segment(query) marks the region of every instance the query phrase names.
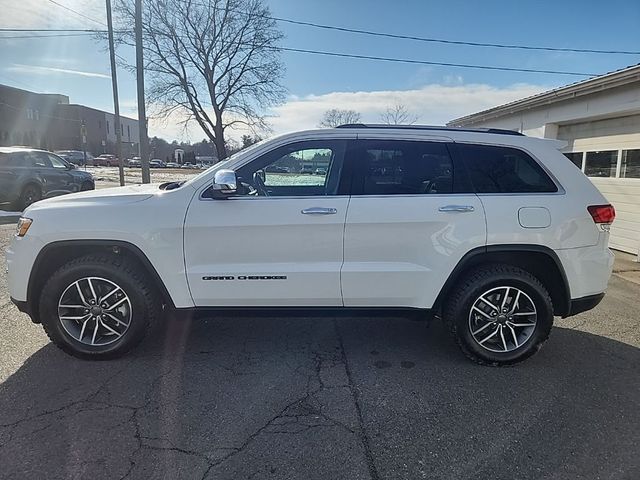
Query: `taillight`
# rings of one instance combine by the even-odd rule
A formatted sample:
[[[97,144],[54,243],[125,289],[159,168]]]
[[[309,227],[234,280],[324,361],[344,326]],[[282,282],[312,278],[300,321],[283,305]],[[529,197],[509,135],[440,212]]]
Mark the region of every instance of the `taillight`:
[[[608,204],[609,205],[596,205],[588,206],[587,208],[595,223],[598,224],[611,224],[615,218],[615,210],[612,205]]]

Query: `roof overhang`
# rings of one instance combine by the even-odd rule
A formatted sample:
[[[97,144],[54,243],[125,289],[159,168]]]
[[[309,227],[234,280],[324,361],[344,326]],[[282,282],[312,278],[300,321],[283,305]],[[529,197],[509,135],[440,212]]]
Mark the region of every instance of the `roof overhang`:
[[[446,126],[468,126],[531,109],[583,96],[601,92],[634,83],[640,83],[640,65],[635,65],[624,69],[551,90],[473,114],[449,121]]]

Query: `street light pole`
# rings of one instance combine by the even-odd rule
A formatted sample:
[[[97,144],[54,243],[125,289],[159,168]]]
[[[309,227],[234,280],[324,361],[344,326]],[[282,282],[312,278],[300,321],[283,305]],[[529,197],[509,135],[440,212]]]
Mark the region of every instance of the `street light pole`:
[[[119,107],[115,53],[112,21],[111,2],[110,0],[106,0],[106,6],[108,30],[109,46],[110,56],[111,74],[114,105],[114,125],[116,133],[116,153],[118,160],[120,186],[125,186],[123,162],[122,141],[121,135]]]
[[[143,50],[142,37],[142,0],[135,0],[135,33],[136,55],[137,98],[138,110],[139,136],[139,155],[141,160],[142,172],[142,183],[150,183],[150,176],[148,150],[148,141],[145,103],[144,78]]]

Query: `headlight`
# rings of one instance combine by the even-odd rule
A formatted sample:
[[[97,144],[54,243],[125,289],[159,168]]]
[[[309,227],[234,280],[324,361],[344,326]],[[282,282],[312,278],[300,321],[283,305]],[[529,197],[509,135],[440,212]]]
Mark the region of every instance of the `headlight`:
[[[18,222],[16,232],[16,236],[21,237],[25,236],[31,225],[33,221],[32,219],[21,217]]]

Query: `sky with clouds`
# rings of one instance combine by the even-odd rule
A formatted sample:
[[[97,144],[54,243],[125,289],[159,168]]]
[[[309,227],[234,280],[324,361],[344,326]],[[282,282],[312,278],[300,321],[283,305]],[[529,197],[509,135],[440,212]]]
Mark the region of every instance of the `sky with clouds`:
[[[276,17],[407,35],[468,41],[602,49],[640,50],[637,27],[640,22],[640,3],[635,0],[515,2],[511,1],[413,0],[394,2],[374,0],[264,0]],[[288,97],[283,104],[266,112],[274,133],[315,127],[326,109],[345,108],[361,112],[363,121],[376,122],[387,107],[403,103],[424,124],[443,124],[451,119],[589,77],[494,71],[389,63],[366,60],[325,57],[285,52],[282,57],[287,69],[283,77]],[[364,36],[280,23],[285,36],[282,45],[288,47],[453,63],[480,64],[522,68],[557,70],[600,74],[640,62],[639,55],[597,54],[529,51],[450,45]],[[68,95],[72,102],[112,111],[108,55],[104,43],[89,37],[65,37],[53,39],[1,38],[21,35],[4,33],[0,38],[0,83],[30,90]],[[0,28],[99,28],[105,21],[104,1],[98,0],[1,0]],[[196,127],[185,133],[174,118],[150,121],[150,134],[172,139],[197,141],[204,136]],[[122,113],[131,116],[136,114],[135,79],[127,70],[118,71]],[[134,51],[122,46],[118,54],[133,61]],[[81,12],[98,23],[69,12],[54,2]]]

